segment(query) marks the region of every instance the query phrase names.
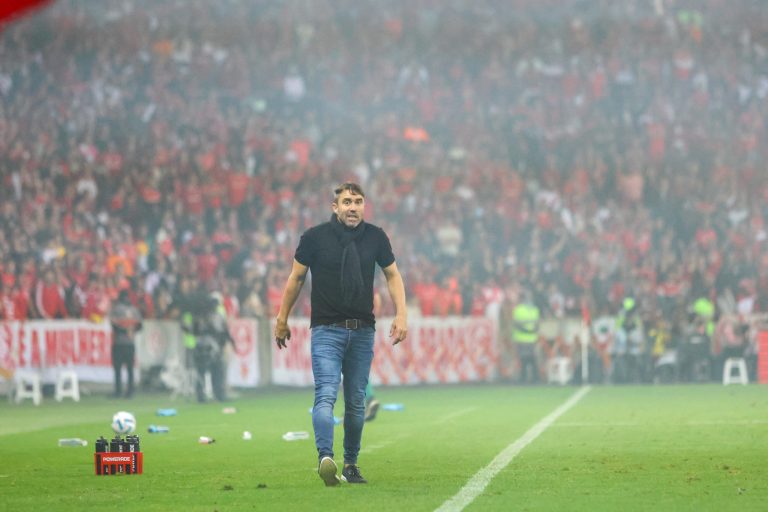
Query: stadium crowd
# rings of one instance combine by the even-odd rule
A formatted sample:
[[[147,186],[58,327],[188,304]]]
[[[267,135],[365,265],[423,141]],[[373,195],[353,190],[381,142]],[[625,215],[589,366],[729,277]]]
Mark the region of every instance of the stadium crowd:
[[[691,305],[702,297],[717,305],[717,318],[740,318],[768,310],[768,139],[768,13],[755,0],[733,10],[726,0],[467,1],[407,0],[188,1],[156,0],[86,2],[59,0],[50,9],[0,29],[0,302],[3,318],[103,318],[121,290],[127,290],[145,318],[169,318],[179,297],[199,287],[220,292],[230,316],[274,316],[300,233],[328,217],[333,185],[350,179],[367,191],[367,219],[390,232],[414,311],[424,315],[501,315],[528,290],[546,319],[616,314],[628,296],[636,300],[647,333],[664,327],[671,333],[660,348],[648,334],[643,353],[655,358],[685,337]],[[713,334],[714,353],[727,337]]]

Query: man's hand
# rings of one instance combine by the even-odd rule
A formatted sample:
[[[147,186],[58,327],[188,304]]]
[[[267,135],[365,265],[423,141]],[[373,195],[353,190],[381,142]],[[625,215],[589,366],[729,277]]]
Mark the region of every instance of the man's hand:
[[[393,345],[395,345],[406,339],[407,335],[407,322],[405,317],[396,316],[392,323],[390,330],[390,336],[393,340]]]
[[[275,326],[274,334],[278,349],[284,348],[287,346],[286,341],[291,338],[291,332],[286,320],[277,319]]]

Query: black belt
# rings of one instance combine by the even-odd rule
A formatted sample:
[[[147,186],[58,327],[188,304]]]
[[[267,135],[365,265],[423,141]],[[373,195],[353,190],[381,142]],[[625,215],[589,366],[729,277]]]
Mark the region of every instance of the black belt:
[[[342,327],[351,330],[355,330],[360,328],[369,327],[372,325],[368,322],[360,319],[348,319],[343,321],[330,324],[331,326],[336,327]]]

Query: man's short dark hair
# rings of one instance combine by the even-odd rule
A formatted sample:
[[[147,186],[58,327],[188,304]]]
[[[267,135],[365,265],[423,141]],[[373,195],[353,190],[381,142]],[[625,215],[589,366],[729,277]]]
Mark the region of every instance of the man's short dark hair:
[[[352,182],[345,182],[340,185],[334,190],[334,203],[337,201],[339,196],[343,191],[348,190],[351,194],[358,195],[365,197],[365,194],[359,184]]]

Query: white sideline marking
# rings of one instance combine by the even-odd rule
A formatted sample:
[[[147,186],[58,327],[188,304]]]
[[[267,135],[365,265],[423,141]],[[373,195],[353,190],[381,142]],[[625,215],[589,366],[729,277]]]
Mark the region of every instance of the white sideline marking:
[[[362,448],[359,453],[362,454],[369,454],[375,451],[388,446],[394,443],[394,440],[390,440],[382,443],[369,445],[365,448]]]
[[[368,445],[360,450],[360,454],[369,454],[379,449],[384,448],[390,445],[400,441],[405,438],[409,437],[413,434],[409,433],[403,433],[390,438],[385,441],[381,443]]]
[[[768,420],[745,420],[723,421],[708,421],[691,421],[675,423],[667,422],[663,423],[655,422],[652,424],[657,427],[662,426],[676,427],[685,426],[721,426],[744,425],[757,425],[768,424]],[[555,428],[594,427],[646,427],[650,423],[632,422],[562,422],[552,426]]]
[[[481,494],[493,478],[513,460],[524,448],[532,442],[563,414],[578,403],[580,399],[590,391],[591,386],[585,386],[580,389],[559,407],[528,430],[524,435],[502,450],[488,465],[477,472],[457,494],[443,503],[435,512],[458,512],[462,510]]]
[[[361,449],[360,454],[369,454],[380,449],[388,446],[405,438],[409,437],[413,434],[409,432],[394,437],[380,443],[367,445],[366,447]],[[471,407],[450,413],[435,420],[432,424],[440,424],[471,412],[477,409],[477,407]]]
[[[477,407],[470,407],[457,411],[453,412],[442,417],[434,421],[433,424],[441,424],[445,422],[456,418],[463,415],[471,412],[477,409]]]

